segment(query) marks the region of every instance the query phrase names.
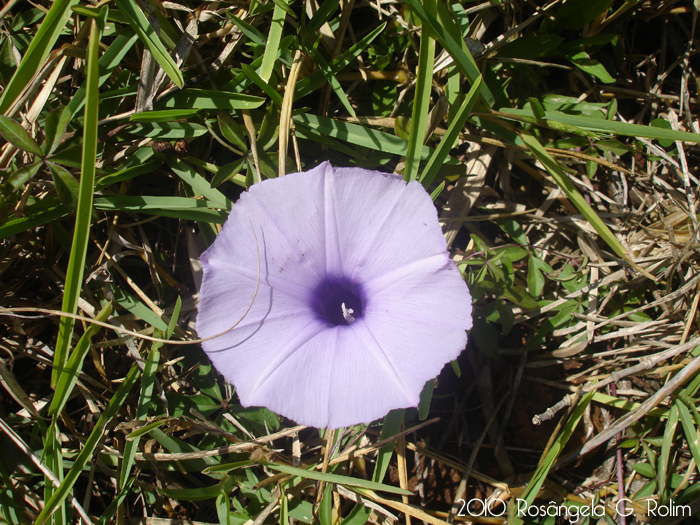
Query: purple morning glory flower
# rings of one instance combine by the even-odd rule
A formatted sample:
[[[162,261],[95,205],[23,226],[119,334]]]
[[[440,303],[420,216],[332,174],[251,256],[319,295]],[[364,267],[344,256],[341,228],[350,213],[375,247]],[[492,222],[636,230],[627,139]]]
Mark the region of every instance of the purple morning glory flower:
[[[243,406],[263,406],[307,426],[335,428],[369,422],[385,415],[391,409],[417,406],[424,383],[438,374],[446,362],[455,359],[466,345],[467,331],[471,326],[471,299],[466,285],[448,254],[432,201],[419,182],[406,183],[398,176],[356,168],[334,168],[327,162],[311,170],[257,183],[240,197],[214,244],[201,255],[204,271],[196,328],[203,339],[226,331],[247,311],[256,286],[258,262],[256,235],[261,266],[259,291],[250,311],[236,328],[201,344],[215,366],[235,387]]]

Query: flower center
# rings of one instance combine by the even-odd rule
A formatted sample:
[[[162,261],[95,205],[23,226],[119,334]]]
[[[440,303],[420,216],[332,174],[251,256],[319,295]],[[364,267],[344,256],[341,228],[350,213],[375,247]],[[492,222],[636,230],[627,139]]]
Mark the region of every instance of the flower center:
[[[311,306],[320,320],[328,324],[335,326],[351,324],[363,315],[363,297],[361,286],[346,277],[340,276],[327,276],[315,289],[311,298]]]

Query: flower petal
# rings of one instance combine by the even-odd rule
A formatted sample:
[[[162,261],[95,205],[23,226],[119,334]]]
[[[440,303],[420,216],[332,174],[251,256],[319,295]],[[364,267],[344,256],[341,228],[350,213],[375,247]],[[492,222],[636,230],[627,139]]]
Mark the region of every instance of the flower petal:
[[[373,340],[361,319],[349,326],[340,326],[323,330],[287,355],[286,359],[269,374],[256,391],[244,404],[263,405],[296,421],[316,427],[336,428],[361,423],[368,423],[384,415],[392,408],[414,406],[418,403],[417,393],[412,395],[407,392],[393,369]]]
[[[439,254],[446,254],[446,245],[437,218],[437,213],[429,196],[418,182],[414,181],[406,185],[400,177],[384,173],[360,169],[341,169],[325,174],[328,179],[327,202],[332,199],[336,217],[337,238],[341,239],[340,250],[342,269],[347,275],[361,281],[371,279],[400,266]]]
[[[456,358],[465,347],[467,340],[466,330],[472,328],[471,299],[458,269],[448,257],[444,255],[430,258],[395,270],[364,284],[366,295],[371,298],[366,305],[364,319],[369,329],[403,381],[406,389],[410,391],[420,391],[426,381],[438,375],[444,364]]]

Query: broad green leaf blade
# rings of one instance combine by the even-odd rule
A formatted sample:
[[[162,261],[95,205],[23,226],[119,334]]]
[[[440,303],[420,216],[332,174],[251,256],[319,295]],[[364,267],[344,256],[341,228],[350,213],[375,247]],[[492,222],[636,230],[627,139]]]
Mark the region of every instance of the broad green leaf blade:
[[[260,68],[260,76],[266,83],[270,80],[279,51],[279,46],[282,34],[284,23],[287,13],[280,3],[288,4],[285,0],[280,0],[281,3],[276,2],[269,31],[265,47],[263,61]]]
[[[77,207],[79,190],[79,183],[68,170],[61,166],[52,162],[47,161],[46,163],[52,175],[58,196],[62,203],[73,211],[77,211]]]
[[[356,145],[387,153],[404,156],[408,153],[408,141],[399,137],[372,128],[306,113],[293,117],[294,123],[302,128],[296,132],[303,134],[303,128],[308,128],[317,133],[349,142]],[[430,156],[431,149],[426,146],[422,146],[421,158],[425,159]],[[459,161],[449,156],[445,164],[457,165]]]
[[[7,110],[12,106],[37,73],[43,66],[65,26],[67,21],[71,14],[71,8],[78,3],[78,0],[55,0],[51,6],[36,34],[31,40],[30,44],[20,64],[2,94],[0,101],[0,114],[6,114]]]
[[[95,167],[97,151],[97,128],[99,105],[98,67],[100,34],[96,20],[92,19],[90,23],[90,33],[88,42],[87,59],[86,100],[84,122],[84,132],[80,182],[75,227],[66,277],[62,307],[63,311],[74,314],[77,312],[78,300],[82,286],[92,212],[95,177]],[[72,318],[61,317],[55,349],[51,384],[55,388],[66,362],[75,322]]]
[[[686,439],[688,443],[688,447],[692,455],[695,460],[696,464],[700,464],[700,432],[697,427],[688,407],[682,400],[676,400],[679,416]]]
[[[165,101],[164,106],[170,108],[178,108],[217,109],[255,109],[261,106],[265,102],[264,98],[240,93],[191,88],[183,90],[170,97]]]
[[[168,164],[175,174],[184,182],[190,186],[197,196],[202,196],[210,201],[215,202],[220,208],[231,209],[233,205],[220,191],[212,187],[210,183],[203,177],[196,172],[193,168],[183,161],[179,159],[170,157],[168,160]]]
[[[173,109],[171,110],[160,110],[148,111],[131,115],[129,120],[132,122],[166,122],[175,121],[181,119],[187,119],[195,117],[198,115],[198,109]]]
[[[535,137],[526,132],[522,132],[520,136],[535,158],[539,160],[548,172],[555,180],[565,193],[569,199],[589,222],[600,236],[617,255],[622,258],[628,260],[628,254],[620,242],[612,232],[586,201],[579,191],[558,163],[548,153]]]
[[[95,210],[118,210],[170,217],[186,220],[202,221],[223,224],[228,216],[228,212],[221,209],[221,204],[204,200],[182,197],[138,196],[103,196],[95,200]]]
[[[459,135],[478,97],[483,80],[480,75],[470,89],[458,111],[452,118],[447,131],[441,140],[438,146],[430,157],[421,175],[419,180],[427,190],[448,156],[449,152],[456,142]]]
[[[23,186],[37,174],[43,165],[43,160],[38,160],[30,164],[26,165],[12,173],[8,178],[8,182],[11,187],[16,190]]]
[[[369,490],[391,492],[389,493],[411,495],[411,492],[397,487],[386,485],[372,481],[341,475],[320,472],[293,467],[286,465],[277,464],[266,462],[261,462],[268,468],[307,479],[309,479],[342,485],[364,488]]]
[[[138,36],[144,45],[146,45],[156,61],[174,83],[181,88],[184,86],[184,78],[180,70],[165,48],[160,39],[153,29],[151,25],[141,9],[134,0],[114,0],[121,12],[128,20],[131,26]]]
[[[52,206],[34,210],[29,214],[23,217],[13,219],[0,226],[0,238],[5,238],[11,235],[15,235],[22,232],[39,227],[57,220],[69,214],[70,210],[56,201]]]
[[[427,123],[432,88],[434,57],[435,59],[435,41],[427,24],[423,24],[422,28],[418,62],[418,71],[415,88],[414,101],[404,176],[405,181],[412,181],[418,178],[421,152],[423,147]],[[437,0],[423,0],[423,7],[428,15],[435,17],[437,10]]]
[[[0,116],[0,133],[6,141],[18,148],[33,154],[39,157],[43,157],[43,153],[41,149],[34,139],[29,134],[18,122],[5,116]]]
[[[42,146],[42,150],[45,156],[49,156],[56,151],[65,133],[72,116],[70,109],[66,106],[60,106],[50,112],[46,117],[44,126],[45,140]]]

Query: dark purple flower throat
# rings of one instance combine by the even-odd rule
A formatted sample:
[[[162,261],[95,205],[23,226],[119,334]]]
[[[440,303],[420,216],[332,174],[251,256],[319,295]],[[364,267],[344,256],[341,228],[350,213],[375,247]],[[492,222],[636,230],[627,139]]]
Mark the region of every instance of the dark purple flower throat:
[[[327,276],[313,291],[310,302],[313,309],[319,320],[333,326],[349,325],[363,316],[364,297],[361,286],[355,282],[343,276]]]

